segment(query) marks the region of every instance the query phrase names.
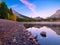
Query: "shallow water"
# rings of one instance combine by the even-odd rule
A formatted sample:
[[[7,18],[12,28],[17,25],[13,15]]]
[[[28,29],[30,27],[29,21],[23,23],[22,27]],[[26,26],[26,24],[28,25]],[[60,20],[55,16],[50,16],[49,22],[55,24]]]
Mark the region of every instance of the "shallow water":
[[[40,25],[36,26],[30,27],[25,30],[27,30],[33,34],[31,35],[37,36],[37,38],[38,42],[42,45],[60,45],[60,26],[41,26]],[[41,32],[46,32],[46,37],[43,37],[41,34]]]

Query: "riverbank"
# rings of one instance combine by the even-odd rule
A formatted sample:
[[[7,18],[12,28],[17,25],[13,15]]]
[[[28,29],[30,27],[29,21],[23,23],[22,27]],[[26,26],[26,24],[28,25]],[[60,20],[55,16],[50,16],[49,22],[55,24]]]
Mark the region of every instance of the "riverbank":
[[[24,25],[23,27],[23,23],[21,23],[14,21],[6,20],[0,19],[0,45],[40,45],[37,40],[36,40],[34,36],[32,36],[32,34],[30,32],[26,31]]]

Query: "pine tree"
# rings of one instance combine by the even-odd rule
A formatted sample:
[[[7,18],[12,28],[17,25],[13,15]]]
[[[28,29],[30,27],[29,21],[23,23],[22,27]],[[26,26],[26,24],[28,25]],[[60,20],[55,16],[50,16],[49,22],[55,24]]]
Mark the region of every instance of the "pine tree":
[[[10,8],[9,12],[12,16],[13,14],[12,8]]]
[[[7,19],[8,14],[9,10],[7,6],[4,2],[1,2],[0,5],[0,18],[5,19]]]

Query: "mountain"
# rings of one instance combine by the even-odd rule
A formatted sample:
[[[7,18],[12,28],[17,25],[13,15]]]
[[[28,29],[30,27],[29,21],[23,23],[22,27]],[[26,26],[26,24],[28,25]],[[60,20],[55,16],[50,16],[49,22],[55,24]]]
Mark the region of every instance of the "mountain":
[[[54,14],[49,18],[60,18],[60,10],[58,10],[54,13],[56,14]]]
[[[35,19],[25,16],[13,10],[14,15],[16,15],[17,19],[16,17],[16,21],[22,22],[31,21],[37,21]]]
[[[39,20],[43,19],[40,17],[35,17],[34,19]]]
[[[17,17],[22,18],[31,18],[26,16],[25,16],[13,10],[13,12]]]

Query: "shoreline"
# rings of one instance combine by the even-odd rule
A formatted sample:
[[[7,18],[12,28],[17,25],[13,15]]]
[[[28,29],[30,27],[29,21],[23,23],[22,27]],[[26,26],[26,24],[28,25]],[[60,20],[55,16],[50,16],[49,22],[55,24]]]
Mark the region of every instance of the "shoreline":
[[[22,23],[19,23],[15,21],[6,20],[2,19],[0,19],[0,45],[40,45],[33,35],[32,36],[31,32],[29,32],[27,31]]]
[[[60,22],[21,22],[19,23],[28,24],[36,24],[47,25],[60,25]]]

